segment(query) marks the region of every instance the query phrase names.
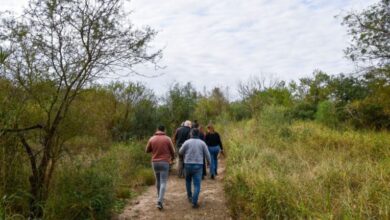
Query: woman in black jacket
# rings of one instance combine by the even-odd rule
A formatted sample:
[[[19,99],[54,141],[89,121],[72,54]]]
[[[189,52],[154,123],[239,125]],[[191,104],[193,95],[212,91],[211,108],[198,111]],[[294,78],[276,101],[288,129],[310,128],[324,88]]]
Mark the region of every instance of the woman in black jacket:
[[[218,156],[219,152],[223,152],[223,147],[220,136],[215,130],[213,125],[211,124],[210,123],[207,127],[208,131],[206,135],[205,140],[209,150],[211,158],[210,171],[211,179],[214,179],[217,174],[218,164]]]

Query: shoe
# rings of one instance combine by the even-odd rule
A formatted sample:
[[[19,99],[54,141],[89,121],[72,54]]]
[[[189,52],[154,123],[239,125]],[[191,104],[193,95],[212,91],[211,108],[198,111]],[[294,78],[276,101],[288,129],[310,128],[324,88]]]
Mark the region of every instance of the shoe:
[[[191,204],[192,202],[192,197],[188,197],[188,200]]]
[[[211,175],[211,179],[215,179],[215,176],[213,175]]]
[[[200,207],[198,203],[195,204],[194,205],[193,203],[192,208],[196,209]]]
[[[157,208],[160,210],[164,209],[163,208],[163,206],[161,202],[158,202],[157,204]]]

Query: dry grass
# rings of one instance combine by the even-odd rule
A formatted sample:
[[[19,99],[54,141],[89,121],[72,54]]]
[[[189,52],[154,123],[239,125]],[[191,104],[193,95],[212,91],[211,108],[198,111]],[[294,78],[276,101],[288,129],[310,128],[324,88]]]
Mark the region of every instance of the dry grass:
[[[291,124],[286,120],[279,120],[285,116],[277,108],[270,117],[266,112],[258,118],[249,121],[232,124],[224,128],[225,139],[227,143],[228,163],[228,171],[225,185],[232,211],[237,218],[247,219],[268,218],[310,218],[333,219],[345,218],[350,219],[388,219],[390,215],[390,134],[386,132],[356,131],[351,130],[337,131],[319,125],[313,122],[295,122]]]

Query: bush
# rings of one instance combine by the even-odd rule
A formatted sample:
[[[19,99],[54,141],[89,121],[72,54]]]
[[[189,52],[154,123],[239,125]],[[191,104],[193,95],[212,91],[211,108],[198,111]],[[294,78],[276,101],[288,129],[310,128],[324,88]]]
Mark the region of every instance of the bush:
[[[229,114],[230,118],[236,121],[238,121],[250,118],[251,114],[249,107],[242,102],[232,102],[230,105],[229,110]]]
[[[74,165],[67,165],[61,170],[45,207],[45,219],[106,219],[110,218],[112,209],[115,202],[115,178],[119,174],[115,173],[116,167],[114,160],[104,159],[95,161],[88,166],[82,164]]]
[[[316,110],[316,106],[310,103],[306,102],[298,102],[289,110],[289,114],[292,118],[296,119],[307,120],[313,120],[315,117]]]
[[[380,130],[381,129],[390,129],[390,112],[386,112],[386,108],[383,104],[374,100],[366,99],[361,101],[356,101],[348,105],[346,109],[350,112],[351,118],[350,116],[350,121],[355,127],[360,128],[368,128]]]
[[[332,102],[328,101],[323,101],[318,104],[317,111],[315,115],[316,120],[321,123],[327,126],[335,128],[338,124],[338,120],[335,106]]]
[[[261,112],[258,118],[258,120],[260,124],[268,129],[275,129],[279,130],[290,123],[291,123],[291,119],[287,108],[283,106],[277,106],[271,105],[269,106],[265,106]]]

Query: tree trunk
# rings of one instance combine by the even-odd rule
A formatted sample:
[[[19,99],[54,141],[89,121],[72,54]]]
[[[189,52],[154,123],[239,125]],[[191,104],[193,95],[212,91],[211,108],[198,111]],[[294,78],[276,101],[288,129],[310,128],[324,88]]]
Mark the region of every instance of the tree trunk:
[[[40,164],[38,168],[36,165],[36,158],[34,155],[34,164],[32,167],[32,174],[29,179],[30,185],[30,190],[31,196],[29,205],[30,211],[30,219],[41,219],[43,216],[44,205],[48,197],[48,191],[51,178],[54,167],[54,163],[50,161],[52,160],[51,156],[52,142],[53,137],[51,134],[55,132],[49,132],[46,139],[45,143],[43,147],[43,156]]]
[[[43,217],[43,213],[44,205],[48,197],[49,184],[50,184],[52,173],[54,169],[54,164],[52,164],[49,167],[50,163],[48,163],[44,166],[40,168],[44,168],[38,174],[38,176],[31,175],[29,179],[30,183],[30,189],[31,197],[29,206],[30,210],[30,216],[28,216],[32,219],[40,219]]]

